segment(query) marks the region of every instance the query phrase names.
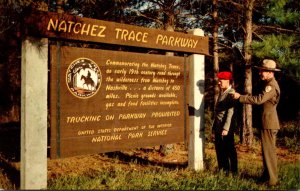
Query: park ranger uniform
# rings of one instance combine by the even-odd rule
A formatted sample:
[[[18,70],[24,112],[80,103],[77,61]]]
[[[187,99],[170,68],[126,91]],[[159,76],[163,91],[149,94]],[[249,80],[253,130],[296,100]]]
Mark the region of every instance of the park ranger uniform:
[[[269,179],[269,185],[275,185],[278,181],[277,157],[276,152],[276,135],[280,127],[276,108],[279,101],[280,93],[280,89],[278,84],[274,77],[267,81],[265,81],[265,85],[263,89],[257,96],[243,95],[240,96],[239,101],[242,103],[262,105],[262,125],[261,134],[262,148],[262,152],[264,171],[262,179]]]

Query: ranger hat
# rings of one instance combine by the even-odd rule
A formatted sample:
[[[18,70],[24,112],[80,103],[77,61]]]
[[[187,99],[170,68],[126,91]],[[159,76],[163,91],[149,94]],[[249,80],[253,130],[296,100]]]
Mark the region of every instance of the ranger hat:
[[[276,62],[272,60],[268,59],[264,59],[262,63],[262,66],[256,66],[254,67],[262,70],[273,71],[281,71],[281,70],[276,68]]]

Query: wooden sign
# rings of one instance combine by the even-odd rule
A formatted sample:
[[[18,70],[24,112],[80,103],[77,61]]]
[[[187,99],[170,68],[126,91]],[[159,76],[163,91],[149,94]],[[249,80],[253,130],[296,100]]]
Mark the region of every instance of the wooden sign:
[[[50,104],[51,126],[51,158],[120,150],[124,149],[158,145],[180,142],[184,139],[185,114],[184,95],[185,90],[184,67],[185,61],[183,57],[171,57],[160,55],[155,55],[91,49],[51,46],[50,77]]]
[[[47,12],[36,12],[31,14],[24,19],[23,27],[25,35],[48,37],[62,39],[78,40],[92,42],[98,42],[112,44],[141,47],[174,51],[209,55],[208,46],[208,37],[204,37],[181,33],[177,32],[173,32],[136,26],[85,18],[72,16],[73,15],[62,14]]]

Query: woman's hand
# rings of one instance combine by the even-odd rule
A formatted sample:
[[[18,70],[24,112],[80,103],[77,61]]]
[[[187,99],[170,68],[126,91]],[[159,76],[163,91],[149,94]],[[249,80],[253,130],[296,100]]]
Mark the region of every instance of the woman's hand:
[[[222,132],[222,136],[227,136],[228,135],[228,131],[224,129]]]

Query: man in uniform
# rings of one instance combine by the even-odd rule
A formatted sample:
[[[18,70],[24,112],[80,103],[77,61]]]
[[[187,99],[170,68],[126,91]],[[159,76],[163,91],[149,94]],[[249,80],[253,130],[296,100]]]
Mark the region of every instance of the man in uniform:
[[[278,170],[277,166],[276,143],[276,137],[277,133],[280,128],[277,112],[276,108],[279,101],[280,95],[280,89],[278,84],[274,76],[274,71],[281,71],[278,69],[276,69],[276,65],[275,61],[268,59],[264,59],[261,67],[255,67],[259,69],[259,74],[264,83],[264,87],[259,94],[255,96],[247,95],[241,95],[236,92],[233,94],[233,98],[238,100],[242,103],[251,104],[262,105],[262,129],[260,130],[261,136],[262,153],[264,172],[263,170],[262,181],[269,181],[269,185],[273,186],[278,183]]]

